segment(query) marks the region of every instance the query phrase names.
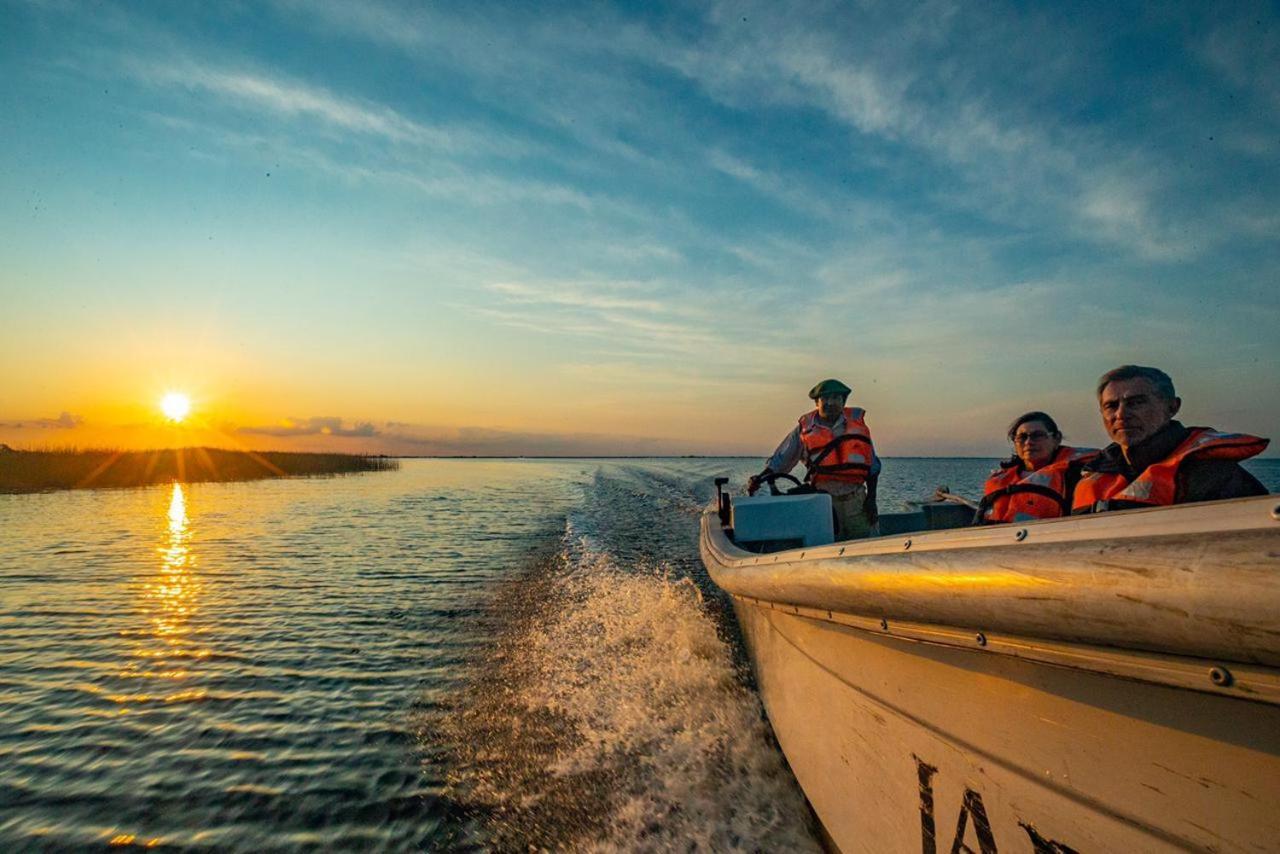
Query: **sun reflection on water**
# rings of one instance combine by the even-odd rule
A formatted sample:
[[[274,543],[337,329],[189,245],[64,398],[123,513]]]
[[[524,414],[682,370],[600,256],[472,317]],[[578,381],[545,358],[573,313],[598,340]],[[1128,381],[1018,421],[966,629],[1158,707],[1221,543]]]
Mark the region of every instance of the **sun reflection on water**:
[[[142,641],[133,651],[133,659],[122,676],[150,680],[173,680],[169,682],[154,682],[155,688],[114,695],[111,699],[120,704],[122,714],[130,703],[165,702],[169,703],[197,700],[204,696],[205,690],[181,684],[191,676],[191,661],[207,658],[212,652],[199,644],[192,622],[197,613],[203,582],[197,571],[196,555],[192,547],[192,528],[182,484],[175,482],[172,487],[165,526],[157,552],[160,558],[158,571],[144,580],[141,598],[150,623],[148,628],[135,634]]]
[[[189,631],[188,620],[195,610],[196,579],[194,573],[194,558],[190,545],[191,536],[184,493],[181,484],[174,482],[168,513],[168,540],[158,549],[161,556],[161,575],[151,590],[160,603],[153,619],[157,636],[173,643]]]

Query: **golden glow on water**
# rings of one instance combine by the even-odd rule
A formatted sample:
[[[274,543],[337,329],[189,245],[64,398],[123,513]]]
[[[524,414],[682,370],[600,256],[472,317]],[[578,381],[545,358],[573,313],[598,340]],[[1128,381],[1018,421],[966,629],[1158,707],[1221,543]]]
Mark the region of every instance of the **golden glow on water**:
[[[134,834],[121,833],[114,836],[109,840],[108,844],[113,847],[135,847],[141,845],[147,848],[152,848],[156,847],[162,843],[164,837],[155,837],[142,841]]]
[[[185,532],[188,521],[186,510],[185,496],[180,483],[174,483],[168,515],[170,533],[175,536],[180,536]]]
[[[181,484],[174,482],[168,513],[168,538],[159,550],[161,557],[161,573],[151,592],[160,604],[153,618],[157,636],[173,643],[189,631],[188,620],[195,610],[197,587],[197,580],[194,573],[194,558],[190,546],[190,524],[186,509],[185,495]]]
[[[161,541],[156,550],[159,557],[159,568],[144,581],[140,599],[149,619],[149,630],[136,633],[143,642],[132,653],[132,660],[123,675],[131,678],[166,681],[154,683],[157,689],[113,694],[110,699],[120,704],[155,702],[181,702],[201,699],[207,693],[204,689],[172,683],[191,678],[190,662],[208,657],[212,651],[200,646],[193,636],[192,619],[197,613],[203,582],[197,570],[196,556],[192,546],[192,527],[187,504],[187,496],[181,484],[175,482],[172,486]]]

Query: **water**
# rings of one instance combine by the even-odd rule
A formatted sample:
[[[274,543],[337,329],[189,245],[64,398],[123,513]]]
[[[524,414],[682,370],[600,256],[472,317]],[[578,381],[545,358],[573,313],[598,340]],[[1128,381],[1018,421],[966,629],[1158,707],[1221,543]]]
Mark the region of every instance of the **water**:
[[[816,850],[809,814],[769,734],[736,641],[732,612],[708,581],[697,558],[697,514],[711,497],[713,476],[727,473],[740,485],[759,460],[418,461],[396,472],[327,479],[193,485],[0,497],[0,850],[118,845],[247,850],[335,847],[369,849]],[[975,495],[991,460],[889,460],[881,484],[882,511],[944,485]],[[1272,490],[1280,490],[1280,460],[1249,464]]]

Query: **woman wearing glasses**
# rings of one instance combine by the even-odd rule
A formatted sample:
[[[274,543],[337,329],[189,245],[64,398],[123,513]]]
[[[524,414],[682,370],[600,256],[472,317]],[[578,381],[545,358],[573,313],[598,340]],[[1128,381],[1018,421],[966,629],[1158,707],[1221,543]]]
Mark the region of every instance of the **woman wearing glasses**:
[[[1061,444],[1062,435],[1053,419],[1042,411],[1023,413],[1008,429],[1008,437],[1013,442],[1014,454],[987,478],[974,524],[993,524],[1030,521],[1069,515],[1071,498],[1082,464],[1098,454],[1097,449],[1077,449]]]

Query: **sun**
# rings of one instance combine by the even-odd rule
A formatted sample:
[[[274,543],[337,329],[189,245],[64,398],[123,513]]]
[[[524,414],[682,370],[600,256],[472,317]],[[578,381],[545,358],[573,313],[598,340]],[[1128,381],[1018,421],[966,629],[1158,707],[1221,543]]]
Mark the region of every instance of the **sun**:
[[[168,392],[160,402],[160,407],[165,416],[171,421],[180,422],[184,420],[189,413],[191,408],[190,400],[187,395],[176,392]]]

